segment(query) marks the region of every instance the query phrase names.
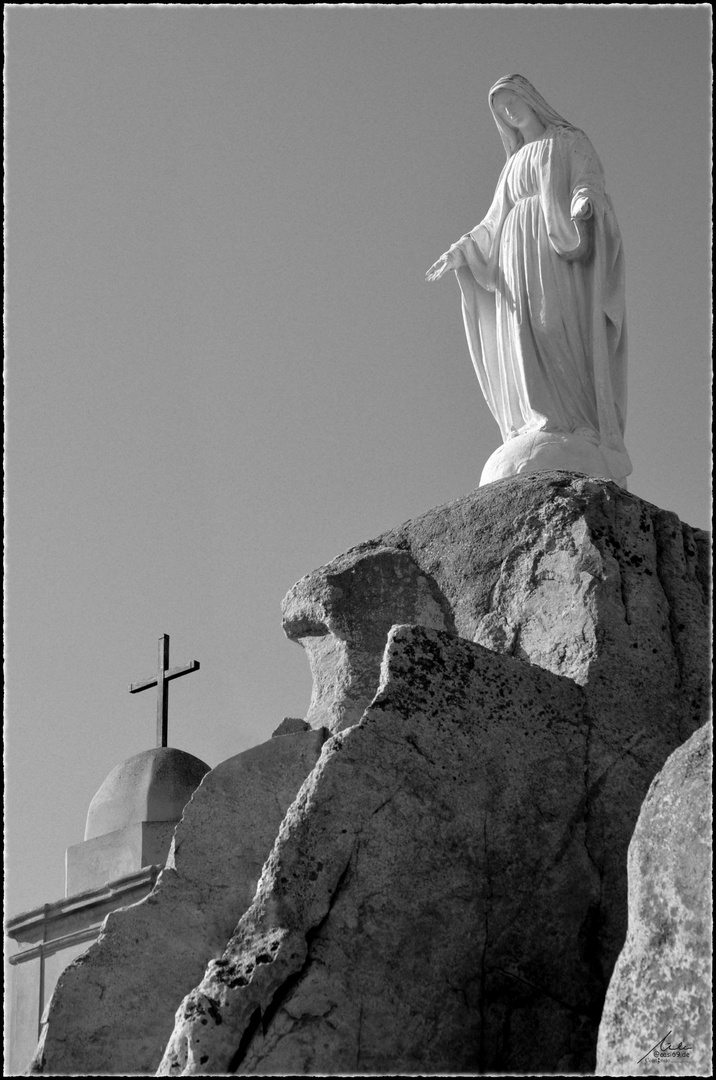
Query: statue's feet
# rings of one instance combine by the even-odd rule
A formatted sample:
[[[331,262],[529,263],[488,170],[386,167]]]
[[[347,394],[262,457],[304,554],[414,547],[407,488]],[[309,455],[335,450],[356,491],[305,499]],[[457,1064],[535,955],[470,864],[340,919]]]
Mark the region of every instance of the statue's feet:
[[[499,447],[489,458],[482,472],[479,486],[516,475],[548,471],[564,470],[612,480],[626,489],[626,477],[616,475],[601,447],[581,434],[543,431],[534,431],[518,435]]]

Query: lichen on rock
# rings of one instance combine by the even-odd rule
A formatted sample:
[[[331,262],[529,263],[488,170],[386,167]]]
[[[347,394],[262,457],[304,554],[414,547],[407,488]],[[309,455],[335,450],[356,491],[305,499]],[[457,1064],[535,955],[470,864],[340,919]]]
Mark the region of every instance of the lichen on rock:
[[[609,987],[599,1033],[597,1072],[601,1075],[712,1075],[712,912],[711,803],[712,737],[710,724],[703,727],[673,753],[651,785],[629,847],[629,930]]]

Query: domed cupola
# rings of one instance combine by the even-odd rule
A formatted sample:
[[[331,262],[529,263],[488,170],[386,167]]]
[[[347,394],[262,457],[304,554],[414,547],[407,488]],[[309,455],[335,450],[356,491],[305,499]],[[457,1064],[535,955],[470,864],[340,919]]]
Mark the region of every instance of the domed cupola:
[[[162,746],[145,751],[130,758],[113,769],[101,785],[91,802],[88,810],[84,842],[68,848],[66,856],[66,896],[94,889],[151,865],[163,865],[167,858],[173,833],[187,803],[210,767],[193,755],[170,747]]]
[[[209,768],[207,764],[188,753],[170,747],[157,747],[138,754],[121,763],[108,775],[91,801],[88,812],[84,839],[87,841],[138,823],[179,821],[185,805]]]

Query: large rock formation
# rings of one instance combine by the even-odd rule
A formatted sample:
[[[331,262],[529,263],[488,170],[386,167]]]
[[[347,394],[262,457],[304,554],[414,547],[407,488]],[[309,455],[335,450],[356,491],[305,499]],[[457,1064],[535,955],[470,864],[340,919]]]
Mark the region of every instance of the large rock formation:
[[[590,929],[599,908],[602,883],[585,841],[589,802],[588,746],[590,726],[583,689],[570,681],[447,634],[418,627],[397,627],[391,630],[380,691],[360,722],[332,738],[284,822],[253,903],[220,961],[212,963],[198,989],[186,999],[160,1073],[429,1073],[459,1070],[587,1068],[603,992]]]
[[[452,633],[568,677],[584,687],[600,738],[590,748],[589,773],[601,780],[592,793],[592,803],[618,809],[629,830],[612,825],[609,813],[594,815],[590,823],[590,849],[616,898],[600,911],[599,937],[607,971],[611,971],[626,934],[626,846],[651,779],[674,749],[708,718],[710,675],[708,536],[611,483],[560,472],[522,477],[491,484],[360,545],[298,582],[284,600],[285,632],[307,649],[314,676],[314,692],[307,721],[336,731],[356,722],[376,691],[387,629],[394,623],[412,621]],[[640,761],[641,775],[627,783],[621,761],[630,754]]]
[[[678,727],[686,717],[682,739],[693,731],[692,717],[705,709],[704,665],[709,663],[708,604],[709,555],[706,535],[611,483],[560,473],[521,477],[491,484],[356,547],[300,580],[283,600],[285,633],[306,648],[315,679],[307,721],[337,731],[358,721],[374,695],[388,630],[396,623],[414,623],[445,630],[589,685],[592,698],[600,697],[606,710],[615,699],[614,682],[618,684],[617,712],[631,711],[633,701],[644,718],[665,708]]]
[[[334,733],[285,817],[255,814],[264,852],[279,832],[254,897],[247,889],[227,902],[211,939],[188,935],[182,977],[146,969],[131,984],[161,1001],[162,1017],[133,1069],[128,1038],[119,1040],[114,1016],[127,986],[106,1009],[101,1003],[113,978],[106,967],[100,995],[93,980],[92,953],[61,981],[50,1007],[39,1071],[77,1071],[84,1041],[97,1042],[105,1073],[156,1069],[169,1016],[187,993],[161,1067],[164,1073],[443,1070],[588,1071],[594,1067],[597,1028],[606,988],[626,933],[626,852],[642,800],[665,759],[706,720],[710,663],[706,537],[612,483],[560,473],[498,481],[355,548],[296,584],[284,602],[285,631],[307,649],[315,678],[308,722]],[[190,907],[204,904],[198,887],[231,852],[249,811],[241,819],[217,813],[208,839],[191,845],[189,826],[180,839]],[[210,790],[209,773],[193,802]],[[311,739],[311,732],[273,740]]]
[[[591,1072],[610,950],[599,929],[618,894],[592,849],[591,836],[606,832],[625,851],[631,825],[619,809],[595,798],[605,778],[590,771],[595,750],[606,750],[585,690],[573,682],[443,633],[415,627],[395,627],[390,634],[379,692],[359,723],[332,738],[284,822],[253,902],[221,959],[210,964],[203,982],[184,1002],[159,1074],[253,1073],[284,1074],[490,1072]],[[640,757],[632,752],[614,760],[624,786],[643,781]]]
[[[712,1076],[712,1022],[711,787],[712,753],[710,724],[705,726],[674,752],[651,785],[629,848],[629,931],[609,987],[599,1034],[597,1073],[610,1076],[663,1075]]]

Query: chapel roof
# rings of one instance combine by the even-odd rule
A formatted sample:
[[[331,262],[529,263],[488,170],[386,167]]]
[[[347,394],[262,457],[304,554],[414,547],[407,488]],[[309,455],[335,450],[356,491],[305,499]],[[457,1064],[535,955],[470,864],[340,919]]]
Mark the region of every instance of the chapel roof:
[[[169,747],[157,747],[133,756],[114,768],[106,778],[91,801],[88,812],[84,839],[89,840],[138,822],[165,821],[180,821],[184,807],[210,767],[204,762],[189,753]]]

